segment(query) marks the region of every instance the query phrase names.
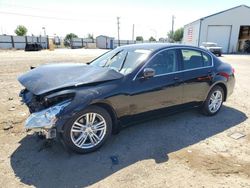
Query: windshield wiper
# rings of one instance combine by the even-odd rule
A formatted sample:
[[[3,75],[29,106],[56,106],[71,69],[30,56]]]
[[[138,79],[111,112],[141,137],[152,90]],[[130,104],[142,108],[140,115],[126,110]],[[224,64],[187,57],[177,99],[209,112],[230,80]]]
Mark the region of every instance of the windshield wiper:
[[[120,67],[119,72],[121,71],[124,65],[128,55],[128,53],[127,51],[124,59]]]

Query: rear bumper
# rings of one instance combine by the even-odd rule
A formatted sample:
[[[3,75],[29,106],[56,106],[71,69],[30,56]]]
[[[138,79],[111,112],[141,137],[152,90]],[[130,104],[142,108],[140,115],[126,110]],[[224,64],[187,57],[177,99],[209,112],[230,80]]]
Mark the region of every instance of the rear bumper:
[[[235,85],[235,81],[236,83],[234,74],[232,74],[229,78],[227,84],[227,95],[226,99],[230,96],[232,95]]]
[[[222,53],[221,49],[210,49],[208,50],[214,54],[222,54]]]

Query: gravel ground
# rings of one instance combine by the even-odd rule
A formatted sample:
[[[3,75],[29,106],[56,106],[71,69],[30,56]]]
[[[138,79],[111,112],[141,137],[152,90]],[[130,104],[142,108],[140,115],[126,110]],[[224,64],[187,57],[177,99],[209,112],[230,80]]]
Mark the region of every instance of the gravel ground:
[[[236,71],[236,86],[233,94],[224,105],[219,114],[213,117],[206,117],[200,114],[197,109],[139,124],[122,130],[118,135],[114,135],[99,151],[85,155],[80,155],[65,151],[61,145],[57,143],[47,144],[33,135],[27,135],[23,127],[24,121],[28,115],[27,108],[20,103],[18,95],[21,87],[16,80],[17,76],[28,70],[30,66],[35,66],[46,63],[69,62],[86,62],[103,53],[103,50],[96,50],[79,49],[75,50],[61,50],[34,52],[12,51],[0,51],[0,113],[0,187],[84,187],[88,186],[93,187],[250,187],[250,122],[248,118],[250,114],[250,102],[249,98],[250,92],[250,56],[242,55],[226,55],[220,58],[224,61],[232,64]],[[245,136],[234,140],[230,135],[236,135],[237,132]]]

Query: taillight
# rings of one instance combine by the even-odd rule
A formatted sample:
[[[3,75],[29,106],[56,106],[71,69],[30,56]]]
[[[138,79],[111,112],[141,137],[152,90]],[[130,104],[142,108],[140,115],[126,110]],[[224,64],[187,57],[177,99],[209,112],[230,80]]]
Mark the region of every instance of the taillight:
[[[233,75],[235,73],[235,69],[233,67],[232,69]]]
[[[229,79],[229,74],[225,72],[221,72],[218,74],[226,78],[227,79]]]

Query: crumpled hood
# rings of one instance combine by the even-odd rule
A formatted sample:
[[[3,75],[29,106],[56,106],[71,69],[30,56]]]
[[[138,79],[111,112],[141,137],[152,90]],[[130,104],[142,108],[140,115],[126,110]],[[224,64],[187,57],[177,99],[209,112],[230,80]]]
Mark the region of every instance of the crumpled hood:
[[[18,80],[25,88],[31,92],[36,95],[40,95],[57,89],[61,89],[67,87],[75,86],[105,81],[119,79],[123,77],[123,74],[117,72],[109,68],[98,67],[90,65],[80,64],[75,63],[69,64],[70,63],[65,64],[64,63],[60,64],[53,64],[43,65],[31,70],[24,74],[19,77]]]

